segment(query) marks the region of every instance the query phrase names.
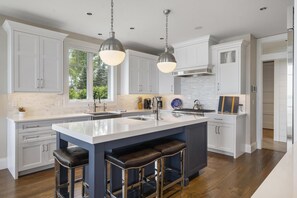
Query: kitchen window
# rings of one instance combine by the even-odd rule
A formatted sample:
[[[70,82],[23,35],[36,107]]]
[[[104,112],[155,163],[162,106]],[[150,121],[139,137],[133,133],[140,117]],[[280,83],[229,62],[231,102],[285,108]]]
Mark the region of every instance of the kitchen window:
[[[66,49],[68,54],[67,63],[68,61],[68,83],[66,83],[68,87],[68,98],[70,102],[88,102],[93,101],[93,98],[96,98],[96,102],[100,99],[101,102],[110,102],[114,101],[115,90],[114,88],[115,81],[114,77],[115,69],[112,67],[105,65],[101,60],[97,52],[91,48],[74,46],[71,46]]]

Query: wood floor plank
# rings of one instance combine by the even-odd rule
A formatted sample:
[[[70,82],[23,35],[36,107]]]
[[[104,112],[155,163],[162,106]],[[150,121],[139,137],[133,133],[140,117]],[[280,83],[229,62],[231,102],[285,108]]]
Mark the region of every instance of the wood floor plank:
[[[253,154],[245,154],[235,160],[231,157],[219,154],[208,152],[208,166],[200,172],[200,176],[193,179],[187,187],[180,191],[180,186],[176,186],[165,193],[165,197],[180,198],[178,197],[187,198],[217,198],[239,198],[250,197],[255,191],[283,156],[284,152],[279,152],[263,149],[255,151]],[[48,170],[21,177],[17,180],[14,181],[8,170],[0,170],[0,198],[50,198],[54,197],[54,173],[53,169]],[[76,197],[80,197],[80,184],[76,184]]]

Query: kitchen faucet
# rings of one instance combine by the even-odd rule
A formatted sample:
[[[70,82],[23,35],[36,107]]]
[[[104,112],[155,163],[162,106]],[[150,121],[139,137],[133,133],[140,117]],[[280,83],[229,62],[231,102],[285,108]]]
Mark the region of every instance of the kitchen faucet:
[[[154,115],[155,113],[156,115],[156,120],[160,120],[160,115],[159,117],[160,109],[159,111],[161,103],[161,98],[163,97],[158,96],[154,96],[156,97],[153,97],[152,107]]]
[[[103,103],[103,111],[106,112],[107,108],[107,103]]]
[[[202,106],[199,100],[197,98],[194,102],[193,110],[194,109],[198,110],[202,109]]]

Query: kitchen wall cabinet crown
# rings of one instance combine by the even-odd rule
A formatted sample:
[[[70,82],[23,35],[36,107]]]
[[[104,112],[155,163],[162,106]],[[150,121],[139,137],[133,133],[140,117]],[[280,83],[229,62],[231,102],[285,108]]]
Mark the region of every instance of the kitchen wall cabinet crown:
[[[213,63],[216,67],[217,87],[217,92],[219,95],[228,94],[246,94],[246,52],[247,42],[243,40],[238,41],[224,43],[212,46],[213,59]]]
[[[192,40],[180,43],[174,44],[173,45],[174,49],[174,53],[177,63],[176,71],[181,70],[196,68],[200,66],[210,65],[211,61],[211,53],[210,46],[217,43],[217,41],[211,35],[207,35],[207,36],[202,37]]]
[[[159,88],[159,72],[157,66],[157,56],[144,53],[131,50],[126,50],[126,57],[124,61],[121,66],[121,94],[158,94]]]
[[[12,21],[6,20],[3,25],[3,27],[7,33],[8,37],[8,93],[17,92],[62,92],[63,84],[63,41],[67,35],[62,33],[57,32],[20,23]]]

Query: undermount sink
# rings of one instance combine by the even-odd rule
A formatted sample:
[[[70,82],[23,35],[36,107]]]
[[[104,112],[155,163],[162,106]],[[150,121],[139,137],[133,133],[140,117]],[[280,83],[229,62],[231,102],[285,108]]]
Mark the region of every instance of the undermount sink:
[[[97,116],[101,116],[102,114],[102,116],[111,115],[116,115],[116,113],[104,112],[90,112],[89,114]]]
[[[153,120],[153,118],[145,117],[139,116],[137,117],[128,117],[128,119],[132,119],[137,120],[146,121]]]

